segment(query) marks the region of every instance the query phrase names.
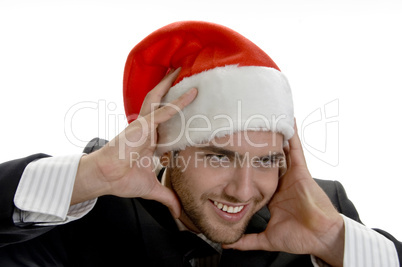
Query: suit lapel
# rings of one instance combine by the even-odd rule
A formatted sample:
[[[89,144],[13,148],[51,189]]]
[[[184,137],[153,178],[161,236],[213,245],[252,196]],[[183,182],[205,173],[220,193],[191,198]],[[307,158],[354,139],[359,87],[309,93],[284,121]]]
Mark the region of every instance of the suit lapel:
[[[149,266],[189,266],[189,260],[197,255],[200,256],[204,253],[215,252],[207,243],[192,233],[185,231],[183,232],[179,231],[175,222],[168,209],[163,205],[155,201],[139,199],[136,204],[137,208],[139,223],[143,237],[143,241],[147,255]]]
[[[181,266],[182,258],[182,246],[178,243],[177,236],[179,232],[171,215],[166,213],[167,208],[165,209],[163,205],[155,201],[152,201],[137,199],[135,204],[138,212],[139,224],[145,248],[147,261],[149,261],[149,266]]]

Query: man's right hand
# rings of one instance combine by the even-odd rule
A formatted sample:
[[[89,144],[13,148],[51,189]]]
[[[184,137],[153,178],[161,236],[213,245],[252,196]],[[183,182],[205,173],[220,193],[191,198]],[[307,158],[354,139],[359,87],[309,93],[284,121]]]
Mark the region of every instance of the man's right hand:
[[[143,159],[148,162],[152,160],[157,142],[157,126],[173,117],[179,111],[192,102],[195,98],[197,94],[197,90],[193,88],[168,105],[152,110],[152,106],[158,106],[162,98],[167,92],[180,71],[180,69],[168,74],[153,90],[149,92],[144,101],[138,119],[132,122],[127,128],[100,150],[82,157],[77,173],[72,196],[71,204],[75,204],[104,195],[114,195],[122,197],[138,197],[156,200],[167,206],[175,217],[179,217],[181,209],[180,203],[174,192],[160,184],[154,172],[153,164],[134,164],[133,160],[139,161]]]

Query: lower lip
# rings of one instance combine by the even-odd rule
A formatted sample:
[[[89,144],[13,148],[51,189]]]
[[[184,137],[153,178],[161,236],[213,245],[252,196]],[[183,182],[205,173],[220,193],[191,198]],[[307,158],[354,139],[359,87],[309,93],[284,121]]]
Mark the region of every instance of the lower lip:
[[[212,205],[215,210],[215,211],[219,216],[220,217],[225,220],[225,221],[234,223],[240,221],[244,216],[245,215],[248,208],[248,205],[244,206],[244,207],[240,212],[236,213],[228,213],[218,208],[214,205],[213,201],[210,200],[211,205]]]

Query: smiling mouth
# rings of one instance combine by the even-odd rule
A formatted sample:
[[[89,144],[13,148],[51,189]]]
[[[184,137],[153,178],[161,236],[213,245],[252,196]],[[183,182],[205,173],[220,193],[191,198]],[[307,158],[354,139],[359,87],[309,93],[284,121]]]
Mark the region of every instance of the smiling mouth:
[[[215,201],[213,201],[213,204],[219,209],[228,213],[230,213],[234,214],[238,213],[242,211],[244,207],[244,205],[240,206],[231,206]]]

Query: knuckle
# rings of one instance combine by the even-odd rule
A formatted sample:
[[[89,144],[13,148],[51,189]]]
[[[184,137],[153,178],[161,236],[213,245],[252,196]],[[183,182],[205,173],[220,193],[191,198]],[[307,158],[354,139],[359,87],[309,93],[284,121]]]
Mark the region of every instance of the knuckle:
[[[148,100],[153,98],[154,93],[152,89],[151,91],[149,91],[146,95],[144,99],[144,102]]]

